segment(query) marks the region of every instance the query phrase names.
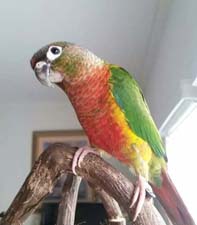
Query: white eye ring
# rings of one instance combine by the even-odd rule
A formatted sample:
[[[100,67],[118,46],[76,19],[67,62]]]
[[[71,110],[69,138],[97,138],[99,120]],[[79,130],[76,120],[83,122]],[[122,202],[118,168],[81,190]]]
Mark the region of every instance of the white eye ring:
[[[59,57],[62,53],[62,47],[58,46],[50,46],[47,52],[47,56],[46,54],[48,60],[51,61],[53,61]]]

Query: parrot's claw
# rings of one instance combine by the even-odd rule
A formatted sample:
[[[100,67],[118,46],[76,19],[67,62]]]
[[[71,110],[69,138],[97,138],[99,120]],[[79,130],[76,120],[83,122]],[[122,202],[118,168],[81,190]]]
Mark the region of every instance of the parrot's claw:
[[[73,158],[72,165],[72,170],[73,174],[77,175],[75,168],[78,166],[80,169],[81,165],[81,164],[84,158],[87,154],[92,153],[98,155],[98,153],[93,150],[91,150],[93,149],[87,146],[85,146],[80,148],[76,151],[76,152]]]
[[[148,193],[148,197],[155,197],[155,196],[150,185],[147,182],[144,177],[143,177],[139,175],[138,180],[135,186],[134,192],[131,203],[130,208],[133,208],[136,204],[133,219],[133,221],[135,221],[140,213],[144,203],[145,199]]]

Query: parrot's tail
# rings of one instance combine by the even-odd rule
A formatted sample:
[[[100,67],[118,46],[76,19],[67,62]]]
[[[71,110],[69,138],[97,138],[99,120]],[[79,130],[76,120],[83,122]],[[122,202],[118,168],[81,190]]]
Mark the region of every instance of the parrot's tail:
[[[152,185],[154,192],[158,198],[166,212],[169,217],[174,225],[195,225],[195,223],[187,208],[184,203],[175,187],[168,174],[164,171],[162,171],[162,176],[163,180],[162,185],[161,187],[157,187]]]

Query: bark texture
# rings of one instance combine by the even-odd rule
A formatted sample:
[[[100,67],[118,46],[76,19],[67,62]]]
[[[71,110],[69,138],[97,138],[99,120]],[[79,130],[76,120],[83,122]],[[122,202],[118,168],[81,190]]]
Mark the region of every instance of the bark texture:
[[[81,178],[77,176],[70,174],[68,174],[65,182],[64,185],[62,193],[62,197],[59,206],[57,222],[57,225],[74,225],[75,218],[75,214],[77,202],[78,192],[81,181]]]
[[[92,185],[91,185],[94,189],[96,192],[100,197],[104,206],[108,216],[108,224],[111,225],[126,225],[126,220],[123,215],[119,206],[119,205],[115,199],[113,198],[108,194],[100,187]]]
[[[2,219],[0,225],[15,225],[22,224],[27,217],[38,207],[40,203],[52,190],[55,184],[62,174],[67,173],[72,173],[71,166],[73,157],[76,151],[76,149],[63,144],[56,143],[52,145],[46,150],[42,154],[34,165],[32,170]],[[86,156],[81,164],[81,168],[76,168],[77,174],[87,180],[88,182],[100,187],[109,195],[113,197],[128,214],[131,220],[133,212],[129,207],[134,188],[133,184],[123,175],[100,157],[91,153]],[[133,225],[165,225],[164,221],[156,209],[151,202],[146,201],[142,210],[142,211]]]

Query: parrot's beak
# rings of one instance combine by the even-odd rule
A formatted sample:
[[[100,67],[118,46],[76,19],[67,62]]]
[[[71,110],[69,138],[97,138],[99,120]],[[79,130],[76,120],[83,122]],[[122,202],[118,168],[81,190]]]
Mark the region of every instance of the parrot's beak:
[[[50,62],[40,61],[36,63],[34,67],[34,70],[37,78],[41,83],[42,84],[49,87],[54,87],[55,85],[53,84],[62,82],[63,78],[63,77],[60,73],[56,72],[55,72],[51,69],[51,65]]]

